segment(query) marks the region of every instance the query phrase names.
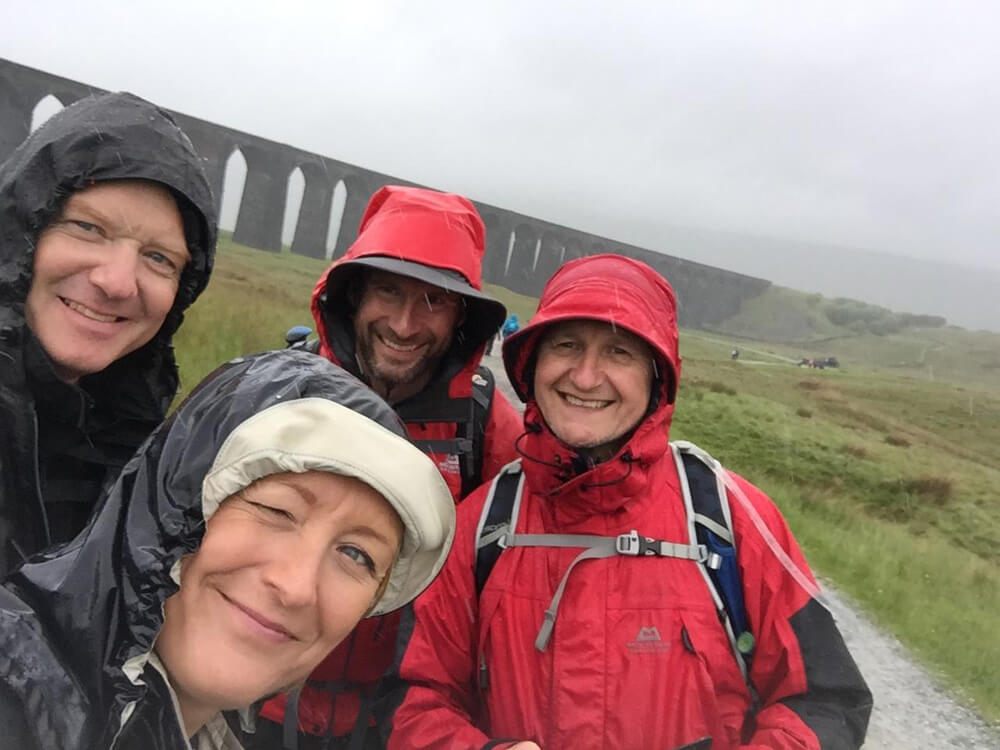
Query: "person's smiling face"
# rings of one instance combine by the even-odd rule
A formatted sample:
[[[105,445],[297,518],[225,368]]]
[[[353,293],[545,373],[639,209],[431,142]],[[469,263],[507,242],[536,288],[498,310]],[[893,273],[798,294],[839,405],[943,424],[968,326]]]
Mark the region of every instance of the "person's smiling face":
[[[159,330],[174,302],[182,270],[190,259],[181,216],[171,192],[156,183],[136,180],[102,182],[70,195],[58,216],[40,234],[34,256],[32,284],[26,302],[26,322],[53,362],[58,377],[70,382],[105,369],[109,364],[148,343]]]
[[[225,501],[207,523],[204,539],[196,553],[182,562],[180,590],[165,602],[165,622],[155,646],[178,696],[188,733],[192,733],[219,710],[242,707],[301,682],[350,631],[373,605],[400,549],[404,526],[386,499],[358,479],[314,471],[302,474],[284,473],[263,478]]]
[[[556,437],[569,446],[594,452],[595,458],[602,460],[614,455],[643,417],[649,403],[653,378],[653,354],[649,345],[634,334],[601,321],[589,320],[573,320],[553,324],[543,335],[538,347],[533,386],[534,398],[544,419]]]
[[[353,323],[359,359],[365,375],[374,389],[394,402],[420,390],[428,381],[441,358],[451,344],[455,329],[462,321],[463,301],[461,296],[420,280],[376,269],[366,276]]]

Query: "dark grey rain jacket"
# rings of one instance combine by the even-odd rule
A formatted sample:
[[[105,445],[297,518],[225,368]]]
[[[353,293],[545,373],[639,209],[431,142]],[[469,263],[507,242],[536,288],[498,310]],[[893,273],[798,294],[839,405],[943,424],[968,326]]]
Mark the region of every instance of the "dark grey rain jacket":
[[[188,138],[165,112],[132,94],[117,93],[88,97],[61,111],[30,136],[0,167],[0,577],[26,557],[54,543],[69,540],[83,527],[98,497],[156,425],[162,421],[179,384],[171,340],[187,309],[207,284],[213,261],[217,220],[215,205],[202,165]],[[173,193],[180,209],[191,260],[182,274],[176,299],[161,330],[149,343],[74,386],[59,381],[46,354],[26,326],[24,305],[32,280],[33,254],[40,232],[55,218],[69,195],[96,182],[121,179],[146,179],[163,184]]]
[[[178,589],[170,574],[173,564],[199,547],[204,531],[201,497],[202,482],[224,441],[239,424],[270,406],[296,399],[321,398],[346,406],[405,438],[405,428],[388,405],[352,376],[326,360],[306,352],[288,350],[234,360],[210,375],[159,429],[125,467],[116,484],[84,530],[70,543],[37,556],[14,573],[0,590],[0,747],[52,750],[163,750],[188,747],[161,673],[146,665],[139,678],[127,674],[126,665],[149,653],[163,623],[162,603]]]

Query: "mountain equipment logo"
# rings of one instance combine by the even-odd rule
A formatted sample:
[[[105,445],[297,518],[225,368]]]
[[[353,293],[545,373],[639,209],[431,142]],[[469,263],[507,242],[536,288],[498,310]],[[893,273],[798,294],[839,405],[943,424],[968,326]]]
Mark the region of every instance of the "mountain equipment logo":
[[[663,653],[669,650],[670,644],[663,641],[656,626],[640,627],[635,640],[627,642],[627,646],[630,651],[634,653]]]
[[[460,467],[459,456],[455,454],[448,454],[444,459],[437,462],[438,470],[443,474],[449,474],[460,475]]]

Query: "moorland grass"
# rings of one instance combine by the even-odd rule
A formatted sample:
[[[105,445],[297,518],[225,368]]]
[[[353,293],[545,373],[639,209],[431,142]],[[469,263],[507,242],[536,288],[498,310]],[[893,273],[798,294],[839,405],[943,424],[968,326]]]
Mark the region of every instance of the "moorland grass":
[[[933,433],[925,425],[927,419],[911,421],[901,414],[897,377],[887,376],[879,385],[878,376],[838,374],[818,387],[794,387],[804,379],[795,368],[773,369],[688,358],[677,406],[672,437],[693,440],[766,491],[778,503],[814,568],[829,578],[991,718],[1000,719],[1000,641],[996,637],[1000,607],[1000,512],[994,499],[1000,482],[995,445],[950,446],[971,428],[991,433],[999,416],[990,409],[971,416],[956,409],[937,416]],[[886,426],[912,437],[905,451],[884,441]],[[728,383],[738,394],[734,397],[705,384]],[[922,384],[922,389],[947,391],[943,384]],[[850,399],[854,411],[845,415],[841,399]],[[800,417],[803,409],[810,411],[810,419]]]
[[[1000,337],[945,328],[924,335],[913,331],[871,343],[873,337],[838,340],[838,349],[817,351],[786,343],[740,342],[743,353],[737,363],[728,359],[734,340],[681,331],[683,370],[672,438],[693,440],[763,489],[778,503],[814,568],[837,585],[989,717],[1000,720],[1000,616],[1000,509],[996,499],[1000,476],[1000,370],[989,365],[1000,360]],[[282,346],[285,331],[294,324],[313,325],[308,305],[312,288],[328,261],[243,249],[224,238],[210,287],[190,312],[176,342],[185,392],[222,361],[241,354]],[[790,366],[786,360],[825,352],[848,360],[841,370],[812,371]],[[493,286],[489,289],[525,321],[533,314],[535,301]],[[921,369],[911,378],[888,359],[921,357],[924,370],[933,357],[934,381]],[[800,301],[807,313],[813,311],[805,294]],[[951,373],[955,382],[940,382]]]

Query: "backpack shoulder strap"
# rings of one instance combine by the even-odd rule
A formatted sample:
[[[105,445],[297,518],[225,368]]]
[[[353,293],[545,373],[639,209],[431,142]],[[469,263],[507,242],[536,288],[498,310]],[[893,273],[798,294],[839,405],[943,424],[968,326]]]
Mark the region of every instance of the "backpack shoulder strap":
[[[754,643],[746,611],[727,490],[721,477],[722,467],[714,458],[694,444],[684,441],[678,441],[671,444],[680,477],[688,516],[689,532],[697,543],[705,545],[710,552],[719,556],[720,564],[717,568],[703,567],[702,571],[713,597],[733,651],[747,684]]]
[[[460,467],[462,483],[461,492],[463,498],[478,487],[483,481],[482,475],[485,437],[495,389],[495,380],[492,371],[487,367],[480,365],[472,376],[472,418],[466,427],[467,433],[465,437],[471,441],[472,451],[462,456]]]
[[[521,460],[517,459],[504,467],[492,481],[477,527],[475,557],[475,577],[477,597],[481,594],[487,580],[502,550],[501,538],[515,528],[518,514],[523,486],[524,476],[521,470]]]

